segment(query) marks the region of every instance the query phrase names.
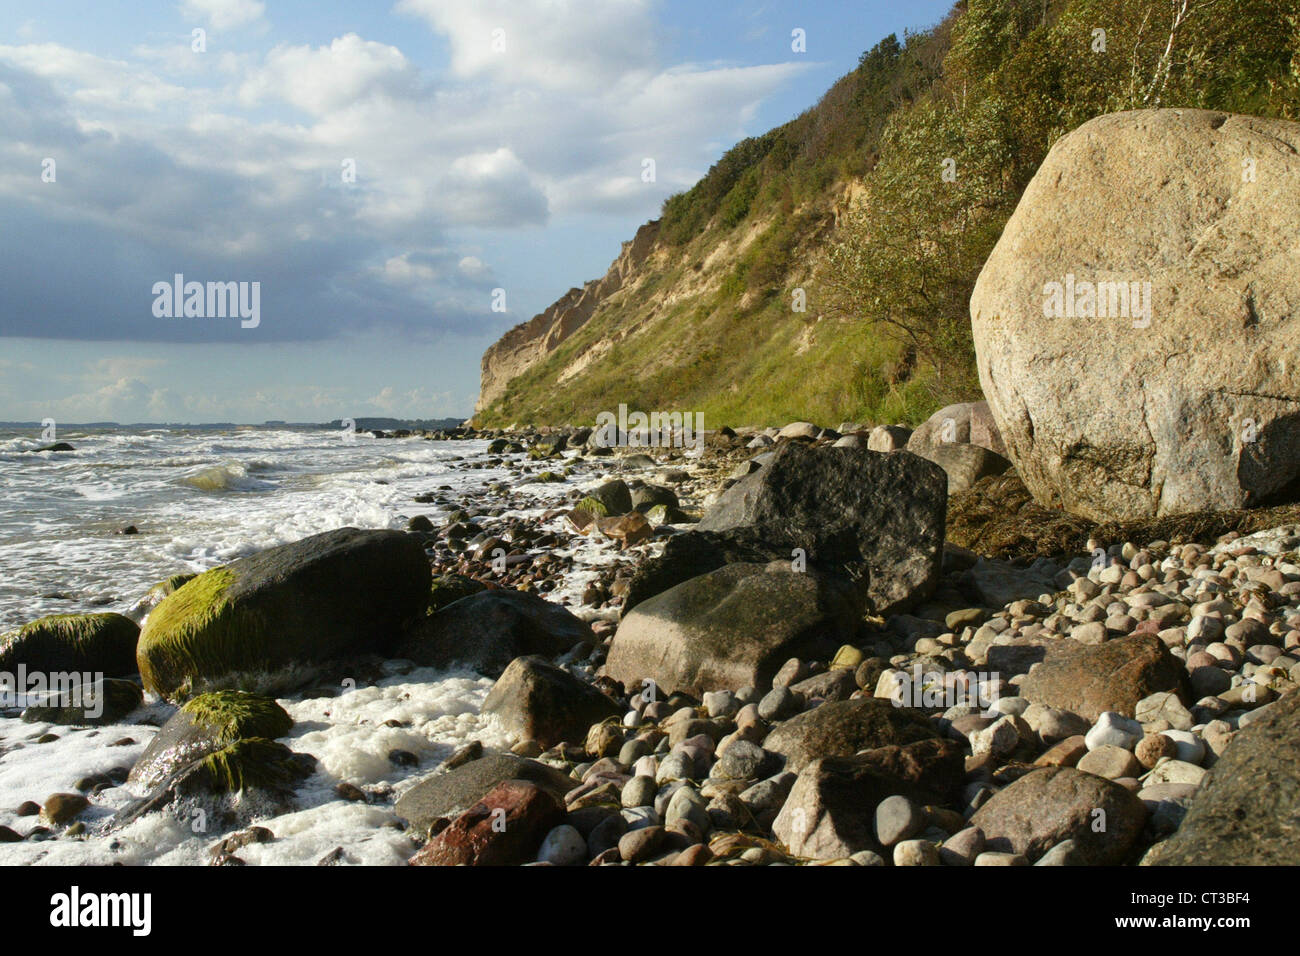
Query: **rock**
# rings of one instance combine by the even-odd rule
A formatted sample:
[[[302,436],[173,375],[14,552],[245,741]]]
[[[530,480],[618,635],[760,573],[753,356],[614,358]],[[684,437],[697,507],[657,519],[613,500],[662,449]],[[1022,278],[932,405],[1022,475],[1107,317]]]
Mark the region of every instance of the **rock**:
[[[1135,757],[1144,769],[1152,769],[1162,759],[1175,757],[1178,751],[1178,747],[1173,740],[1163,734],[1155,733],[1149,733],[1138,744],[1135,749]]]
[[[809,446],[795,441],[781,444],[768,464],[725,491],[697,527],[706,532],[746,527],[771,544],[805,550],[808,561],[820,568],[842,574],[860,583],[878,614],[889,615],[930,596],[939,575],[944,529],[947,478],[940,467],[910,454],[883,454],[860,449]]]
[[[268,673],[280,674],[287,683],[302,684],[320,662],[346,656],[387,650],[402,628],[424,616],[430,585],[429,563],[417,538],[401,532],[344,528],[266,550],[199,575],[163,600],[147,619],[139,640],[137,660],[146,688],[169,699],[181,699],[215,681],[263,681]]]
[[[1118,747],[1132,752],[1143,736],[1143,726],[1137,721],[1113,712],[1104,712],[1099,716],[1095,725],[1085,736],[1085,741],[1089,751],[1108,746]]]
[[[863,751],[894,745],[903,745],[940,737],[938,729],[921,711],[894,706],[889,700],[871,698],[827,703],[784,722],[773,729],[763,741],[763,749],[786,758],[788,770],[798,772],[820,757],[847,756]]]
[[[1190,712],[1176,694],[1168,691],[1154,694],[1138,702],[1135,708],[1134,716],[1142,724],[1154,723],[1162,720],[1167,722],[1171,728],[1187,732],[1195,723]]]
[[[627,862],[637,863],[651,858],[664,846],[668,833],[663,826],[653,825],[629,831],[618,840],[618,851],[622,859]]]
[[[23,711],[22,718],[25,722],[46,722],[59,725],[80,726],[97,726],[117,723],[142,704],[143,696],[141,688],[132,681],[105,677],[83,690],[79,687],[60,696],[47,705],[29,706]]]
[[[1137,758],[1129,750],[1111,745],[1104,745],[1090,751],[1080,759],[1075,766],[1080,771],[1094,774],[1109,780],[1116,780],[1123,777],[1137,777],[1142,773],[1143,769]]]
[[[1012,465],[1007,459],[985,448],[972,444],[940,443],[924,451],[915,452],[943,468],[947,476],[947,491],[950,496],[968,491],[979,479],[1004,473]]]
[[[639,775],[633,777],[625,784],[621,793],[621,806],[626,808],[653,806],[654,800],[657,793],[657,784],[655,778],[645,775]]]
[[[794,855],[823,859],[839,859],[861,850],[878,849],[874,832],[876,807],[888,796],[903,795],[919,803],[942,803],[952,798],[962,776],[962,749],[951,741],[926,740],[900,747],[885,747],[846,757],[831,756],[815,760],[801,772],[773,825],[773,833]]]
[[[981,400],[970,405],[970,444],[985,448],[1003,458],[1007,458],[1007,448],[987,401]]]
[[[1022,855],[1018,854],[987,851],[978,855],[974,862],[974,866],[1028,866],[1028,860]]]
[[[460,599],[485,590],[486,586],[481,582],[463,575],[449,574],[433,577],[428,609],[431,614],[436,612]]]
[[[587,510],[596,517],[613,517],[627,514],[633,510],[633,497],[628,485],[620,479],[606,482],[591,492],[577,506],[579,510]]]
[[[451,822],[410,859],[410,865],[455,865],[488,866],[515,865],[534,860],[545,835],[562,823],[564,812],[561,805],[552,794],[528,782],[513,779],[500,782],[478,802]]]
[[[588,857],[586,840],[576,828],[567,824],[561,824],[547,833],[537,854],[538,861],[567,866],[584,864]]]
[[[1192,109],[1126,111],[1095,118],[1057,142],[1026,190],[980,275],[970,302],[979,379],[1018,472],[1039,502],[1098,522],[1252,507],[1293,482],[1300,446],[1299,316],[1290,305],[1297,297],[1292,238],[1300,227],[1300,212],[1290,200],[1300,183],[1300,127],[1291,122]],[[1117,207],[1145,209],[1142,220],[1118,231],[1062,229],[1062,222],[1105,222]],[[1223,156],[1277,157],[1259,183],[1226,171]],[[1114,315],[1111,292],[1127,290],[1137,282],[1137,313]],[[1044,315],[1069,287],[1084,314],[1078,317]],[[1091,316],[1083,283],[1112,283],[1095,298],[1108,314]],[[1248,420],[1251,440],[1240,440]]]
[[[1070,768],[1035,769],[997,793],[975,812],[969,823],[984,831],[989,850],[1019,853],[1033,861],[1063,840],[1074,839],[1081,859],[1092,865],[1114,865],[1124,862],[1142,830],[1147,815],[1141,800],[1123,787],[1099,777]]]
[[[539,657],[516,657],[493,686],[482,706],[482,714],[495,714],[507,732],[520,739],[534,739],[545,748],[584,737],[590,726],[621,714],[620,706],[592,685]]]
[[[263,737],[239,738],[220,750],[187,763],[168,776],[147,796],[128,805],[117,812],[110,823],[111,830],[126,827],[147,814],[159,811],[178,800],[202,800],[219,819],[238,822],[251,816],[284,813],[293,805],[295,787],[315,771],[316,761],[311,755],[296,753],[283,744]]]
[[[977,827],[966,827],[945,840],[938,849],[941,863],[952,866],[971,866],[983,850],[985,840],[983,832]]]
[[[1077,866],[1086,864],[1079,851],[1078,845],[1073,839],[1068,839],[1054,846],[1046,853],[1036,861],[1035,866]]]
[[[686,581],[733,563],[766,563],[770,561],[791,559],[791,549],[765,543],[751,530],[742,528],[724,532],[705,532],[694,530],[674,535],[668,539],[661,554],[647,559],[638,566],[630,581],[621,612],[624,617],[643,601]]]
[[[972,402],[951,404],[935,412],[924,422],[914,430],[907,443],[907,449],[916,454],[922,454],[944,444],[966,444],[970,442],[970,430]]]
[[[590,626],[559,605],[529,593],[508,589],[493,589],[480,592],[453,603],[424,619],[398,650],[397,655],[425,666],[448,667],[460,663],[488,676],[499,677],[514,658],[531,655],[554,658],[581,641],[594,642]]]
[[[89,806],[89,801],[84,795],[76,793],[55,793],[46,798],[40,813],[40,818],[43,823],[52,826],[60,826],[71,821]]]
[[[892,857],[895,866],[940,866],[940,858],[938,848],[935,844],[927,840],[918,839],[903,841],[894,847]]]
[[[884,798],[876,808],[875,815],[875,833],[877,841],[882,847],[891,847],[898,842],[908,840],[920,832],[926,826],[927,818],[923,808],[904,796],[897,795]]]
[[[781,428],[777,435],[777,439],[816,439],[820,431],[816,425],[808,422],[793,422]]]
[[[1034,599],[1044,593],[1051,593],[1055,588],[1049,577],[1030,568],[1023,568],[1006,561],[981,558],[970,568],[971,584],[980,600],[989,607],[1003,607],[1017,600]]]
[[[867,448],[872,451],[879,452],[891,452],[905,449],[913,430],[903,426],[891,425],[880,425],[871,429],[868,438]]]
[[[1132,635],[1111,640],[1096,646],[1083,645],[1071,640],[1058,640],[1044,644],[1045,656],[1019,682],[1021,696],[1031,701],[1071,711],[1093,721],[1106,710],[1132,717],[1139,701],[1157,692],[1172,691],[1186,697],[1184,671],[1180,662],[1170,654],[1168,649],[1155,635]]]
[[[858,594],[839,579],[791,571],[787,565],[730,564],[676,586],[639,604],[620,624],[610,646],[604,673],[631,688],[650,678],[664,692],[681,691],[697,696],[707,691],[747,686],[767,686],[782,663],[793,655],[828,653],[856,635],[862,608]]]
[[[54,615],[42,618],[0,636],[0,672],[16,674],[21,665],[30,673],[43,672],[99,673],[112,677],[130,675],[136,672],[136,651],[139,629],[135,622],[119,613]]]
[[[406,820],[416,833],[427,833],[431,824],[442,818],[454,817],[471,807],[503,781],[518,780],[529,782],[546,791],[558,801],[562,801],[565,794],[578,785],[578,781],[563,772],[536,761],[509,754],[491,753],[447,772],[437,773],[423,779],[399,798],[393,808],[396,815]]]
[[[1181,825],[1171,838],[1153,847],[1143,859],[1143,865],[1253,866],[1285,866],[1300,863],[1300,839],[1296,838],[1300,812],[1300,694],[1292,693],[1280,699],[1267,713],[1238,733],[1205,777]]]
[[[293,720],[275,700],[235,690],[221,690],[196,696],[182,705],[154,736],[129,773],[127,781],[146,789],[153,789],[187,766],[223,750],[241,739],[258,738],[272,740],[286,736],[293,727]]]

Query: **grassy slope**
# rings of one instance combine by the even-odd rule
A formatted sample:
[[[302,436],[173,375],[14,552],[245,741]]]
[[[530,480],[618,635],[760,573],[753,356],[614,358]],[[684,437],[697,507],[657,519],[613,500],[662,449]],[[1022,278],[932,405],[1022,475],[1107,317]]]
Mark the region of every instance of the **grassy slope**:
[[[970,396],[971,377],[939,379],[931,362],[879,316],[963,326],[966,290],[1037,164],[1057,137],[1093,115],[1134,105],[1132,63],[1157,76],[1166,36],[1142,23],[1161,22],[1169,3],[1155,0],[961,0],[943,23],[900,44],[891,36],[864,55],[858,68],[836,83],[818,105],[790,123],[735,146],[695,187],[666,201],[658,248],[636,274],[551,356],[511,382],[505,395],[475,418],[479,425],[593,423],[598,412],[618,409],[700,412],[707,426],[781,424],[794,419],[917,422],[945,402]],[[1300,0],[1219,0],[1214,14],[1182,28],[1162,105],[1199,106],[1271,115],[1296,115],[1295,59]],[[845,243],[891,241],[898,247],[930,248],[927,235],[951,246],[954,221],[966,238],[964,273],[930,319],[927,287],[904,253],[900,270],[827,278],[826,254]],[[930,178],[937,157],[968,149],[986,191],[916,224],[916,182]],[[871,195],[866,233],[837,223],[849,191]],[[1097,23],[1108,24],[1115,54],[1101,59],[1088,50]],[[970,364],[968,336],[938,357],[952,367]],[[792,311],[790,294],[795,287],[807,290],[807,312]]]

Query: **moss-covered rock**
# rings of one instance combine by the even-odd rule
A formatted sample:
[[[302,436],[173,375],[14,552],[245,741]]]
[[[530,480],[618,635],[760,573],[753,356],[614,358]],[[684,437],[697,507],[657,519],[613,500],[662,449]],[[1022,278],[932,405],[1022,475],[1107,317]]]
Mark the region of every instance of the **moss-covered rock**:
[[[608,517],[610,513],[608,507],[600,500],[593,496],[586,496],[576,505],[574,510],[581,511],[586,513],[594,518],[599,518]]]
[[[285,736],[292,729],[293,720],[275,700],[235,690],[222,690],[196,696],[184,704],[159,731],[133,767],[128,779],[145,787],[153,787],[185,766],[215,754],[242,739],[251,738],[273,739]]]
[[[433,614],[452,603],[486,589],[487,585],[468,576],[456,574],[434,576],[428,608],[428,614]]]
[[[536,476],[533,480],[536,483],[557,483],[564,481],[564,477],[552,471],[548,470]]]
[[[293,785],[311,773],[311,758],[305,759],[283,744],[263,738],[244,738],[197,761],[183,775],[182,793],[203,792],[218,794],[259,790],[282,791],[292,789]]]
[[[120,613],[56,615],[44,617],[0,636],[0,671],[14,672],[23,664],[28,671],[68,671],[101,673],[110,676],[130,675],[136,672],[136,647],[140,632],[136,623]]]
[[[407,626],[425,615],[429,599],[430,569],[418,540],[397,531],[365,531],[346,527],[267,550],[197,576],[165,599],[148,617],[137,648],[139,668],[147,689],[175,701],[207,687],[259,684],[272,674],[285,686],[307,682],[322,661],[388,650]]]
[[[106,678],[87,687],[70,690],[44,705],[29,706],[22,712],[22,720],[31,723],[40,722],[71,726],[96,726],[116,723],[142,704],[143,692],[137,684],[129,680]]]

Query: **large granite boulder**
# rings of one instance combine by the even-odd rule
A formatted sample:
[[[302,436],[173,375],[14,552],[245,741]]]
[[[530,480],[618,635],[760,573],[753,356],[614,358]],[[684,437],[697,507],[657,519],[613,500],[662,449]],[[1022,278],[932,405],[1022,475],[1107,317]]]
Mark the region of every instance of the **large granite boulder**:
[[[638,604],[621,622],[611,644],[604,673],[628,686],[638,686],[647,678],[668,694],[679,690],[696,696],[710,690],[735,690],[745,686],[768,687],[776,671],[789,657],[827,655],[856,637],[864,609],[861,593],[840,578],[792,570],[788,561],[770,564],[734,563],[682,583]]]
[[[904,609],[932,594],[940,570],[947,496],[947,476],[939,466],[906,452],[881,453],[860,448],[811,446],[799,441],[781,444],[767,463],[726,490],[697,526],[700,531],[722,531],[748,527],[770,544],[803,549],[810,563],[859,582],[878,613],[887,615]]]
[[[323,661],[389,650],[406,627],[424,617],[429,597],[431,577],[428,560],[415,537],[394,531],[343,528],[272,548],[201,574],[166,597],[148,616],[137,649],[138,666],[146,688],[168,699],[181,699],[201,689],[226,684],[262,684],[272,674],[276,682],[303,683]]]
[[[979,378],[1013,463],[1037,501],[1098,522],[1248,507],[1293,494],[1300,446],[1300,276],[1295,269],[1295,236],[1300,230],[1300,124],[1186,108],[1117,113],[1096,118],[1058,141],[1028,187],[979,278],[970,302]]]

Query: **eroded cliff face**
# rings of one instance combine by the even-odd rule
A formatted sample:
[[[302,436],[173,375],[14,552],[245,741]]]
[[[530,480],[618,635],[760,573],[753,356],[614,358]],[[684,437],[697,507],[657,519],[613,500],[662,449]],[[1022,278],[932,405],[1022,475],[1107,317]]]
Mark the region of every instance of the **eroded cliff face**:
[[[476,410],[480,411],[504,393],[510,381],[547,357],[589,320],[601,302],[620,289],[632,274],[654,250],[658,239],[659,221],[655,220],[641,226],[632,240],[623,243],[621,252],[604,277],[587,282],[583,287],[571,289],[551,306],[528,321],[514,327],[484,353],[481,368],[481,385]]]

